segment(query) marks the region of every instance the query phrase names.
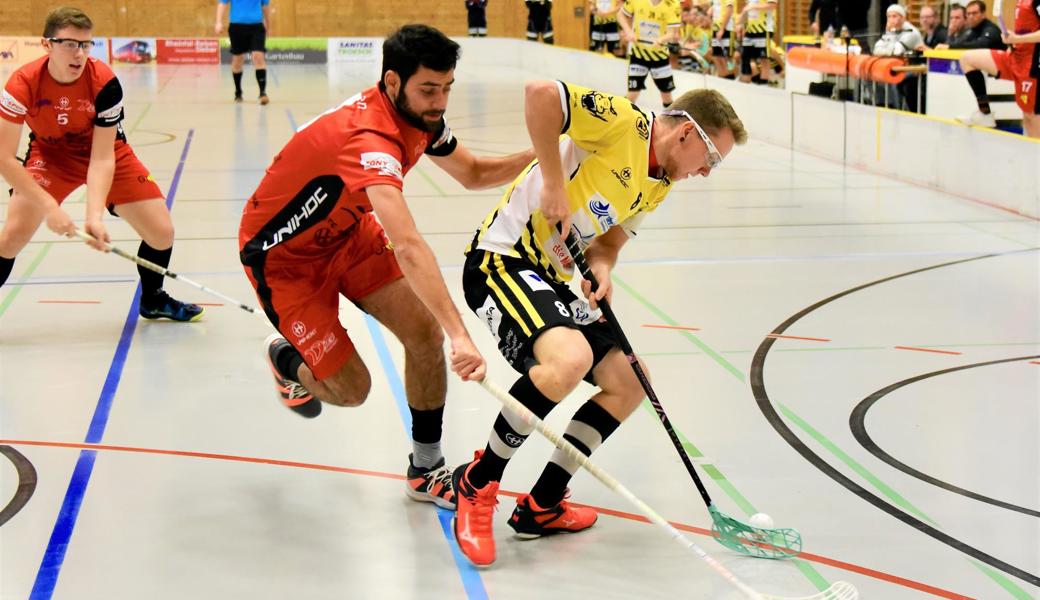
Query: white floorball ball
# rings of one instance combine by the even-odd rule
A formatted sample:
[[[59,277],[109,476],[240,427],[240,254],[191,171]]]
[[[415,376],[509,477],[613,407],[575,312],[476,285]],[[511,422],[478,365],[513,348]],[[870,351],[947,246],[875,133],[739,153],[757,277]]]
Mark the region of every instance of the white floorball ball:
[[[774,528],[774,523],[772,518],[768,514],[762,513],[756,513],[750,517],[749,524],[754,527],[766,529],[770,529]]]

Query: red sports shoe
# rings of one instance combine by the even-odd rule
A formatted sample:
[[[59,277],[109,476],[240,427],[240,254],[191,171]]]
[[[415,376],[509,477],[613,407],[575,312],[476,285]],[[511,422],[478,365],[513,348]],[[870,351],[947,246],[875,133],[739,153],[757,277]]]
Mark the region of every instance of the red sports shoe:
[[[594,509],[574,506],[567,502],[569,495],[568,489],[563,499],[556,505],[548,509],[544,509],[538,506],[530,495],[526,495],[520,498],[508,522],[515,531],[518,538],[525,539],[532,539],[547,535],[562,533],[574,533],[582,531],[592,526],[598,520],[598,514]]]
[[[492,518],[498,502],[496,498],[500,482],[491,482],[482,488],[476,489],[468,482],[467,475],[471,467],[480,459],[482,452],[476,451],[474,457],[474,461],[459,465],[453,473],[452,486],[454,490],[457,507],[453,525],[455,537],[462,553],[476,566],[488,566],[495,561],[495,543],[493,535]]]
[[[289,342],[276,333],[268,336],[264,341],[265,358],[275,380],[275,388],[282,403],[294,412],[306,418],[315,418],[321,413],[321,401],[315,397],[299,383],[290,379],[281,373],[277,367],[275,358],[282,349],[290,346]]]

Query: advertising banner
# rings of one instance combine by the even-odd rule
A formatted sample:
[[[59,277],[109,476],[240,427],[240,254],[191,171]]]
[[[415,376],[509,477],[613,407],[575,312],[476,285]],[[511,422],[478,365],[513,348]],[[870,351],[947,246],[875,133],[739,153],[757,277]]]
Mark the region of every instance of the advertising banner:
[[[326,38],[280,38],[276,37],[266,39],[266,59],[269,64],[327,64],[328,50],[328,42]],[[226,38],[220,40],[220,64],[227,64],[231,63],[230,41]],[[251,63],[251,54],[246,52],[246,61]]]
[[[95,37],[93,40],[93,48],[91,49],[90,56],[98,60],[106,63],[110,63],[110,47],[108,38]]]
[[[111,38],[111,63],[116,64],[149,64],[154,62],[156,54],[156,38]]]
[[[367,37],[358,37],[354,38],[328,38],[328,59],[330,63],[339,62],[381,62],[381,58],[383,38]]]
[[[20,37],[0,37],[0,65],[6,65],[16,67],[23,65],[45,55],[46,53],[42,46],[41,38],[37,37],[19,36]]]
[[[220,51],[218,39],[157,39],[156,44],[156,63],[161,64],[220,64]]]

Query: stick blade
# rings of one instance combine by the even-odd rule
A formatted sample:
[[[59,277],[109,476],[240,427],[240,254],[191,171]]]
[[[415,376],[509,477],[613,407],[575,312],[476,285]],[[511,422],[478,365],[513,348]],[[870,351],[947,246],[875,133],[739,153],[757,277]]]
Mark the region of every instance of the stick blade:
[[[797,556],[802,551],[802,538],[797,530],[790,528],[760,528],[751,526],[725,514],[712,505],[709,510],[713,522],[712,533],[715,540],[722,545],[739,553],[757,558],[772,559],[785,559]]]

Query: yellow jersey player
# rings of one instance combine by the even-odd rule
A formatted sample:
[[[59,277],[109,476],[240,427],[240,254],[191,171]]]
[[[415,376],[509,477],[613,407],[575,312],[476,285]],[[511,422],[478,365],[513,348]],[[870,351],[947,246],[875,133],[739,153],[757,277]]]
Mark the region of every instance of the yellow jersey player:
[[[733,37],[735,0],[712,0],[712,26],[713,30],[712,43],[712,60],[715,66],[715,72],[717,76],[730,79],[734,78],[729,61],[734,55],[734,35]]]
[[[772,79],[773,72],[769,58],[769,41],[773,34],[775,14],[778,4],[778,0],[750,0],[736,19],[740,27],[744,32],[744,36],[741,63],[741,81],[760,83],[769,83]],[[751,61],[758,61],[758,80],[752,79]]]
[[[490,329],[503,356],[521,375],[509,392],[542,419],[584,379],[600,389],[576,411],[563,437],[590,455],[640,403],[645,394],[606,323],[599,321],[598,299],[611,300],[610,275],[623,245],[635,234],[642,220],[664,200],[675,182],[692,175],[707,176],[748,134],[729,103],[717,91],[703,89],[683,93],[668,110],[658,114],[642,110],[626,99],[554,80],[527,83],[525,106],[526,124],[538,157],[513,182],[500,203],[483,221],[468,249],[462,280],[467,304]],[[534,428],[504,409],[497,417],[485,449],[475,453],[475,460],[456,469],[452,478],[458,504],[454,532],[462,552],[476,565],[489,565],[495,560],[495,543],[491,523],[497,501],[498,486],[507,463]],[[522,538],[582,531],[594,525],[596,511],[569,503],[567,484],[579,465],[564,453],[555,452],[529,494],[520,498],[507,523]],[[570,232],[572,223],[581,241],[586,259],[601,286],[594,293],[584,281],[582,300],[567,285],[573,274],[573,260],[559,232]]]
[[[620,38],[618,27],[617,14],[620,8],[619,0],[590,0],[590,10],[593,16],[590,50],[597,51],[605,47],[606,51],[614,54],[618,53]]]
[[[645,80],[649,73],[661,94],[662,103],[667,108],[672,102],[672,92],[675,88],[667,45],[677,43],[681,22],[679,0],[625,0],[619,13],[618,20],[623,40],[629,43],[628,100],[634,102],[645,87]]]

